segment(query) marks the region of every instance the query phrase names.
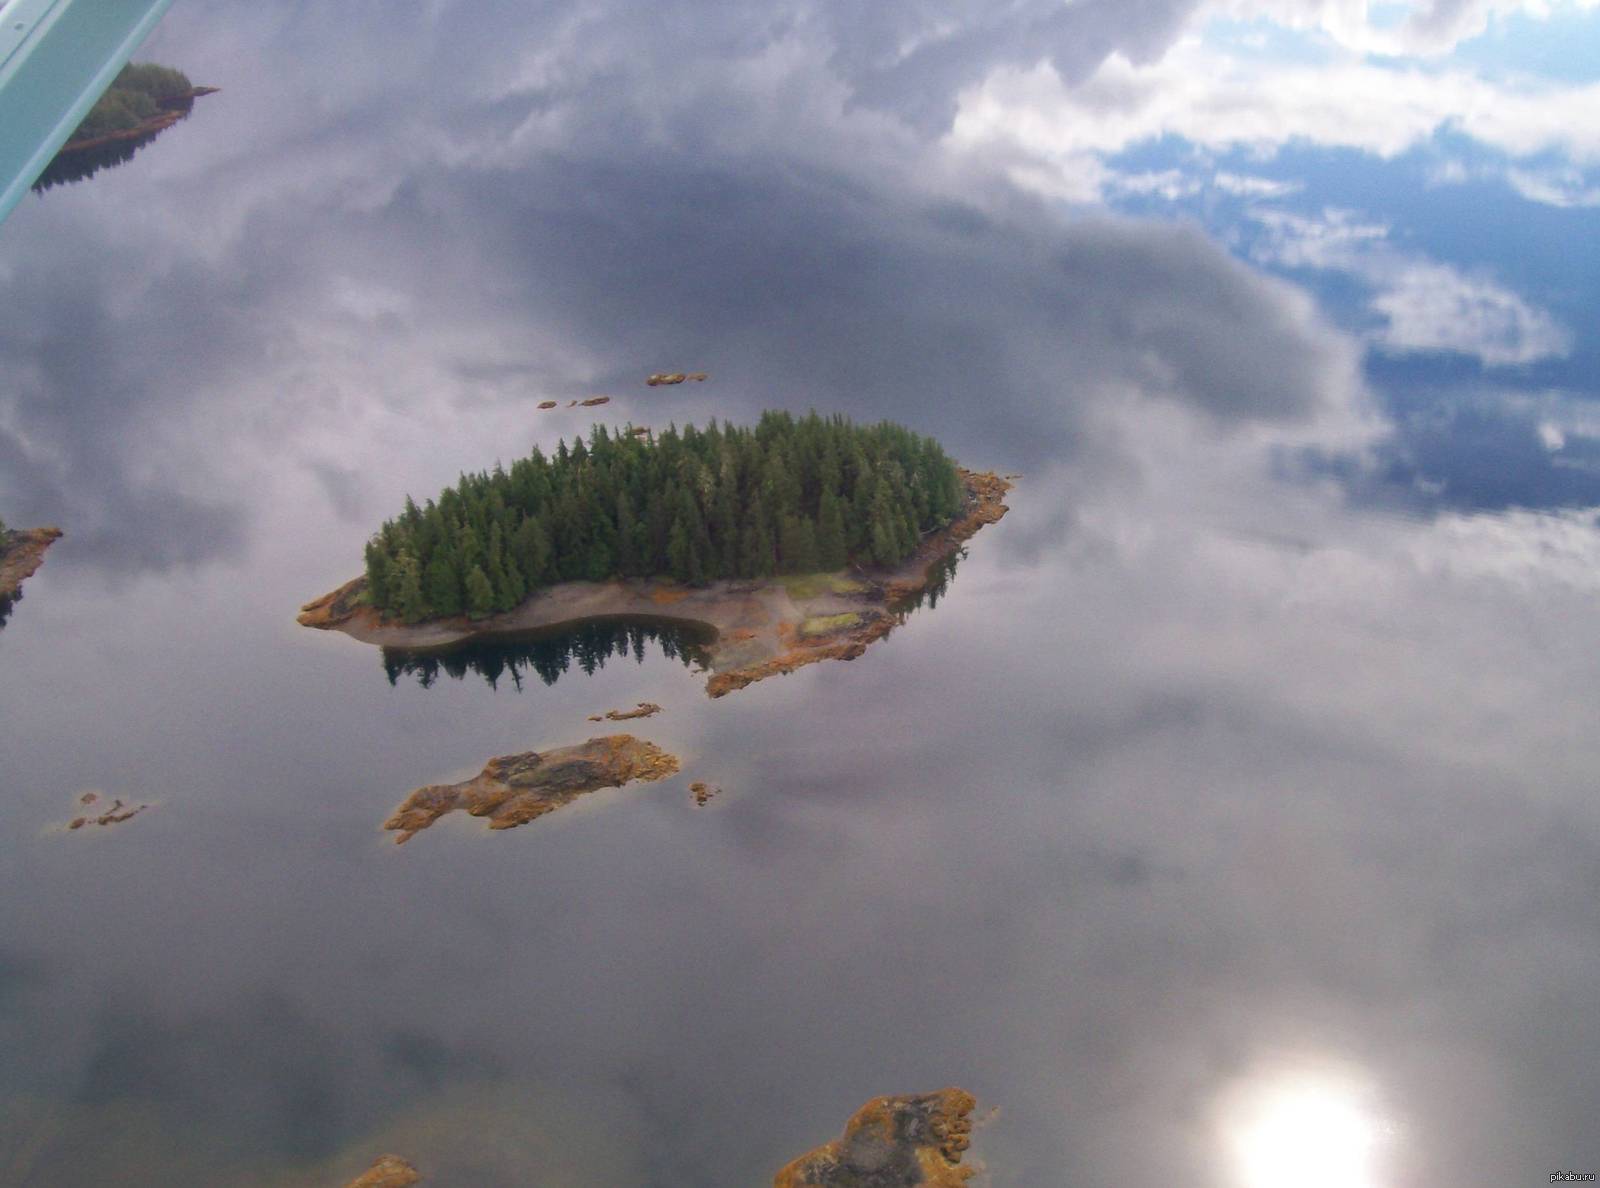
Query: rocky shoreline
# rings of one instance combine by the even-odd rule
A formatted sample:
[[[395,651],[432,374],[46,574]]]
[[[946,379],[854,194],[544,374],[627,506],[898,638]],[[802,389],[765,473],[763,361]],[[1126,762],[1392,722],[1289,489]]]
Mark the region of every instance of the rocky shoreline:
[[[960,1166],[969,1144],[974,1097],[959,1088],[949,1087],[932,1094],[876,1097],[851,1117],[842,1136],[789,1163],[774,1178],[774,1188],[962,1188],[974,1174],[974,1168]]]
[[[306,627],[340,631],[356,639],[388,648],[419,651],[442,650],[469,640],[511,636],[603,618],[673,619],[708,625],[717,635],[707,650],[711,671],[706,692],[715,698],[768,677],[827,659],[850,660],[893,630],[904,618],[897,608],[924,592],[934,582],[936,569],[984,526],[999,521],[1009,509],[1003,501],[1012,484],[994,473],[960,472],[968,496],[964,511],[951,525],[929,535],[912,557],[891,569],[854,569],[837,574],[712,582],[695,588],[659,579],[571,582],[541,590],[512,611],[475,620],[464,617],[431,620],[409,625],[390,620],[364,602],[364,576],[304,605],[297,621]]]
[[[49,546],[63,535],[59,528],[47,527],[39,529],[0,531],[0,599],[16,597],[23,581],[37,571]]]
[[[969,1145],[975,1099],[962,1089],[950,1087],[929,1094],[876,1097],[852,1115],[842,1135],[785,1165],[774,1177],[773,1188],[964,1188],[977,1170],[961,1164]],[[416,1167],[396,1155],[383,1155],[344,1188],[402,1188],[424,1182]]]

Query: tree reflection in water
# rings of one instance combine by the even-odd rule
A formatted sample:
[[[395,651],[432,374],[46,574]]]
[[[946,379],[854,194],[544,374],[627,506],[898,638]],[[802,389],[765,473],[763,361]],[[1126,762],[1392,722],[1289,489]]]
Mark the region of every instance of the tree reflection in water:
[[[653,642],[667,658],[679,660],[687,667],[707,667],[706,649],[716,635],[708,626],[670,619],[613,618],[589,620],[580,624],[523,635],[476,640],[444,652],[382,648],[382,662],[390,683],[396,685],[402,676],[414,676],[423,688],[431,687],[442,673],[459,681],[472,672],[481,676],[495,689],[501,677],[508,677],[519,692],[525,675],[531,670],[546,685],[552,685],[575,665],[583,672],[591,675],[609,660],[631,656],[641,664]]]
[[[476,640],[447,649],[381,649],[382,663],[391,686],[399,683],[401,676],[414,676],[423,688],[431,687],[442,673],[458,681],[475,672],[496,689],[501,678],[508,677],[519,692],[529,670],[546,685],[552,685],[575,665],[590,676],[610,659],[632,656],[640,664],[653,642],[665,657],[702,670],[710,667],[709,649],[716,637],[715,629],[698,622],[659,618],[613,617],[523,634]],[[926,587],[888,608],[901,621],[923,605],[933,609],[946,592],[966,549],[958,549],[930,566]]]

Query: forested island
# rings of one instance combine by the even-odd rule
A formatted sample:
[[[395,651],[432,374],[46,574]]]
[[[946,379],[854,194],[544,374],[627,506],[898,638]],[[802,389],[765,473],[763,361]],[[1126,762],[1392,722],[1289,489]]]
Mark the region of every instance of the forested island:
[[[949,524],[963,503],[958,469],[935,441],[890,423],[859,427],[844,419],[766,412],[754,429],[719,426],[674,428],[648,439],[595,426],[586,442],[560,443],[549,459],[538,449],[506,470],[469,475],[420,508],[408,499],[404,514],[386,523],[366,547],[367,590],[372,607],[405,623],[464,614],[476,618],[510,610],[539,589],[568,581],[665,576],[695,587],[714,580],[843,570],[851,562],[891,566],[915,552],[924,534]]]
[[[162,132],[190,114],[195,99],[216,92],[216,87],[195,87],[181,71],[160,64],[126,64],[32,186],[42,192],[54,186],[92,177],[98,170],[123,163]]]
[[[583,440],[469,476],[420,507],[412,500],[366,544],[366,574],[303,607],[299,622],[383,645],[391,680],[411,652],[420,671],[429,671],[440,651],[469,641],[523,638],[540,629],[599,621],[680,621],[710,626],[708,691],[713,697],[820,659],[853,657],[894,628],[923,594],[948,580],[949,562],[967,538],[1005,514],[1006,479],[958,468],[936,441],[891,423],[858,426],[843,418],[768,412],[753,429],[713,424],[640,437],[630,427],[614,434],[599,425]]]

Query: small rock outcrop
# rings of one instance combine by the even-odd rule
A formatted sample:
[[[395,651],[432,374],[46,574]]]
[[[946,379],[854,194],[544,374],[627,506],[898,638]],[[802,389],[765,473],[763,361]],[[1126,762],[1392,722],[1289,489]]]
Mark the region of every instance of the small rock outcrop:
[[[692,373],[653,373],[645,380],[648,386],[676,385],[689,381],[703,382],[708,379],[708,374],[703,372],[696,372]]]
[[[645,702],[639,702],[634,709],[624,711],[612,709],[601,715],[590,715],[588,720],[597,722],[606,720],[615,721],[622,721],[646,718],[661,712],[662,707],[653,703]]]
[[[610,402],[611,397],[607,396],[595,396],[579,401],[579,407],[592,407],[606,404]]]
[[[403,843],[447,813],[460,809],[473,816],[487,818],[490,829],[505,829],[523,825],[593,791],[637,781],[655,781],[678,773],[679,759],[652,743],[623,734],[590,739],[585,743],[543,752],[528,752],[491,759],[477,776],[457,784],[425,786],[414,791],[385,823],[383,829],[397,832],[396,844]]]
[[[721,792],[721,788],[711,786],[703,782],[697,781],[690,784],[690,792],[697,807],[704,807],[707,803]]]
[[[850,1119],[842,1136],[795,1160],[777,1172],[773,1188],[961,1188],[974,1173],[959,1164],[968,1146],[974,1097],[954,1087],[923,1095],[878,1097],[867,1103]]]
[[[556,408],[559,404],[553,400],[546,400],[538,403],[537,408],[541,410],[547,410]]]
[[[46,549],[63,534],[59,528],[48,527],[31,530],[6,530],[0,527],[0,598],[15,596],[24,580],[35,572],[42,563]]]
[[[422,1177],[411,1163],[395,1155],[384,1155],[377,1158],[365,1172],[347,1184],[345,1188],[407,1188],[422,1181]]]
[[[124,822],[149,808],[149,804],[142,804],[132,808],[126,807],[123,800],[117,797],[106,811],[97,815],[84,815],[76,817],[69,822],[67,829],[75,831],[90,825],[103,827]],[[79,804],[84,807],[94,805],[100,798],[96,792],[88,791],[79,796]]]

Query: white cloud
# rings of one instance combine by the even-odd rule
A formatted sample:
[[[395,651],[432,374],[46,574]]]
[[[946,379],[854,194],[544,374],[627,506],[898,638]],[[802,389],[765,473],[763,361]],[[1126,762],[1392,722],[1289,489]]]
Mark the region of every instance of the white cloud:
[[[1557,320],[1483,274],[1474,274],[1398,249],[1389,243],[1387,226],[1361,221],[1350,211],[1330,210],[1317,219],[1281,211],[1269,210],[1252,213],[1266,233],[1253,252],[1259,261],[1289,267],[1353,273],[1374,290],[1370,307],[1386,321],[1370,338],[1380,349],[1397,353],[1436,351],[1473,355],[1489,366],[1514,365],[1567,354],[1571,348],[1571,335]]]
[[[1283,181],[1255,176],[1224,172],[1215,173],[1210,183],[1217,189],[1237,196],[1251,198],[1274,198],[1283,197],[1300,191],[1304,188],[1303,183],[1296,181]]]
[[[1320,218],[1312,218],[1281,210],[1265,209],[1252,212],[1251,217],[1265,229],[1266,237],[1255,253],[1258,259],[1286,267],[1359,271],[1365,261],[1364,252],[1386,240],[1389,233],[1388,225],[1360,221],[1354,212],[1336,208],[1324,209]]]
[[[1158,60],[1140,64],[1114,53],[1081,85],[1068,85],[1049,64],[999,70],[963,93],[948,143],[969,151],[1002,149],[1012,157],[1012,177],[1025,185],[1046,173],[1078,174],[1086,158],[1112,155],[1140,143],[1171,135],[1216,152],[1248,148],[1268,158],[1295,140],[1394,158],[1448,128],[1516,158],[1553,150],[1580,164],[1600,161],[1599,83],[1584,86],[1490,81],[1466,71],[1383,66],[1353,58],[1313,64],[1239,58],[1191,34]],[[1524,184],[1523,194],[1545,202],[1550,193]]]
[[[1423,571],[1490,580],[1519,587],[1556,586],[1587,593],[1600,592],[1600,509],[1586,508],[1546,512],[1518,509],[1492,514],[1446,514],[1434,522],[1428,531],[1415,534],[1409,543],[1413,562]]]
[[[1584,11],[1595,8],[1600,0],[1412,0],[1400,21],[1375,24],[1369,0],[1213,0],[1207,12],[1242,19],[1266,19],[1289,28],[1318,31],[1344,47],[1365,53],[1414,56],[1439,56],[1484,33],[1491,20],[1519,14],[1541,19],[1564,10]]]
[[[1169,201],[1174,201],[1197,194],[1202,188],[1202,181],[1174,168],[1165,171],[1118,175],[1113,183],[1117,189],[1129,193],[1155,195]]]
[[[1567,354],[1572,346],[1569,333],[1551,316],[1489,280],[1465,275],[1448,265],[1409,260],[1392,271],[1383,290],[1372,301],[1373,308],[1387,317],[1389,326],[1377,336],[1378,344],[1394,352],[1449,351],[1475,355],[1488,365],[1522,364]]]
[[[1506,172],[1506,180],[1519,194],[1531,201],[1563,208],[1591,207],[1600,206],[1600,186],[1590,184],[1581,172],[1572,168],[1541,171],[1512,168]]]
[[[1565,434],[1559,425],[1549,421],[1541,421],[1537,427],[1537,433],[1541,442],[1548,451],[1555,452],[1559,451],[1565,447],[1566,441]]]

